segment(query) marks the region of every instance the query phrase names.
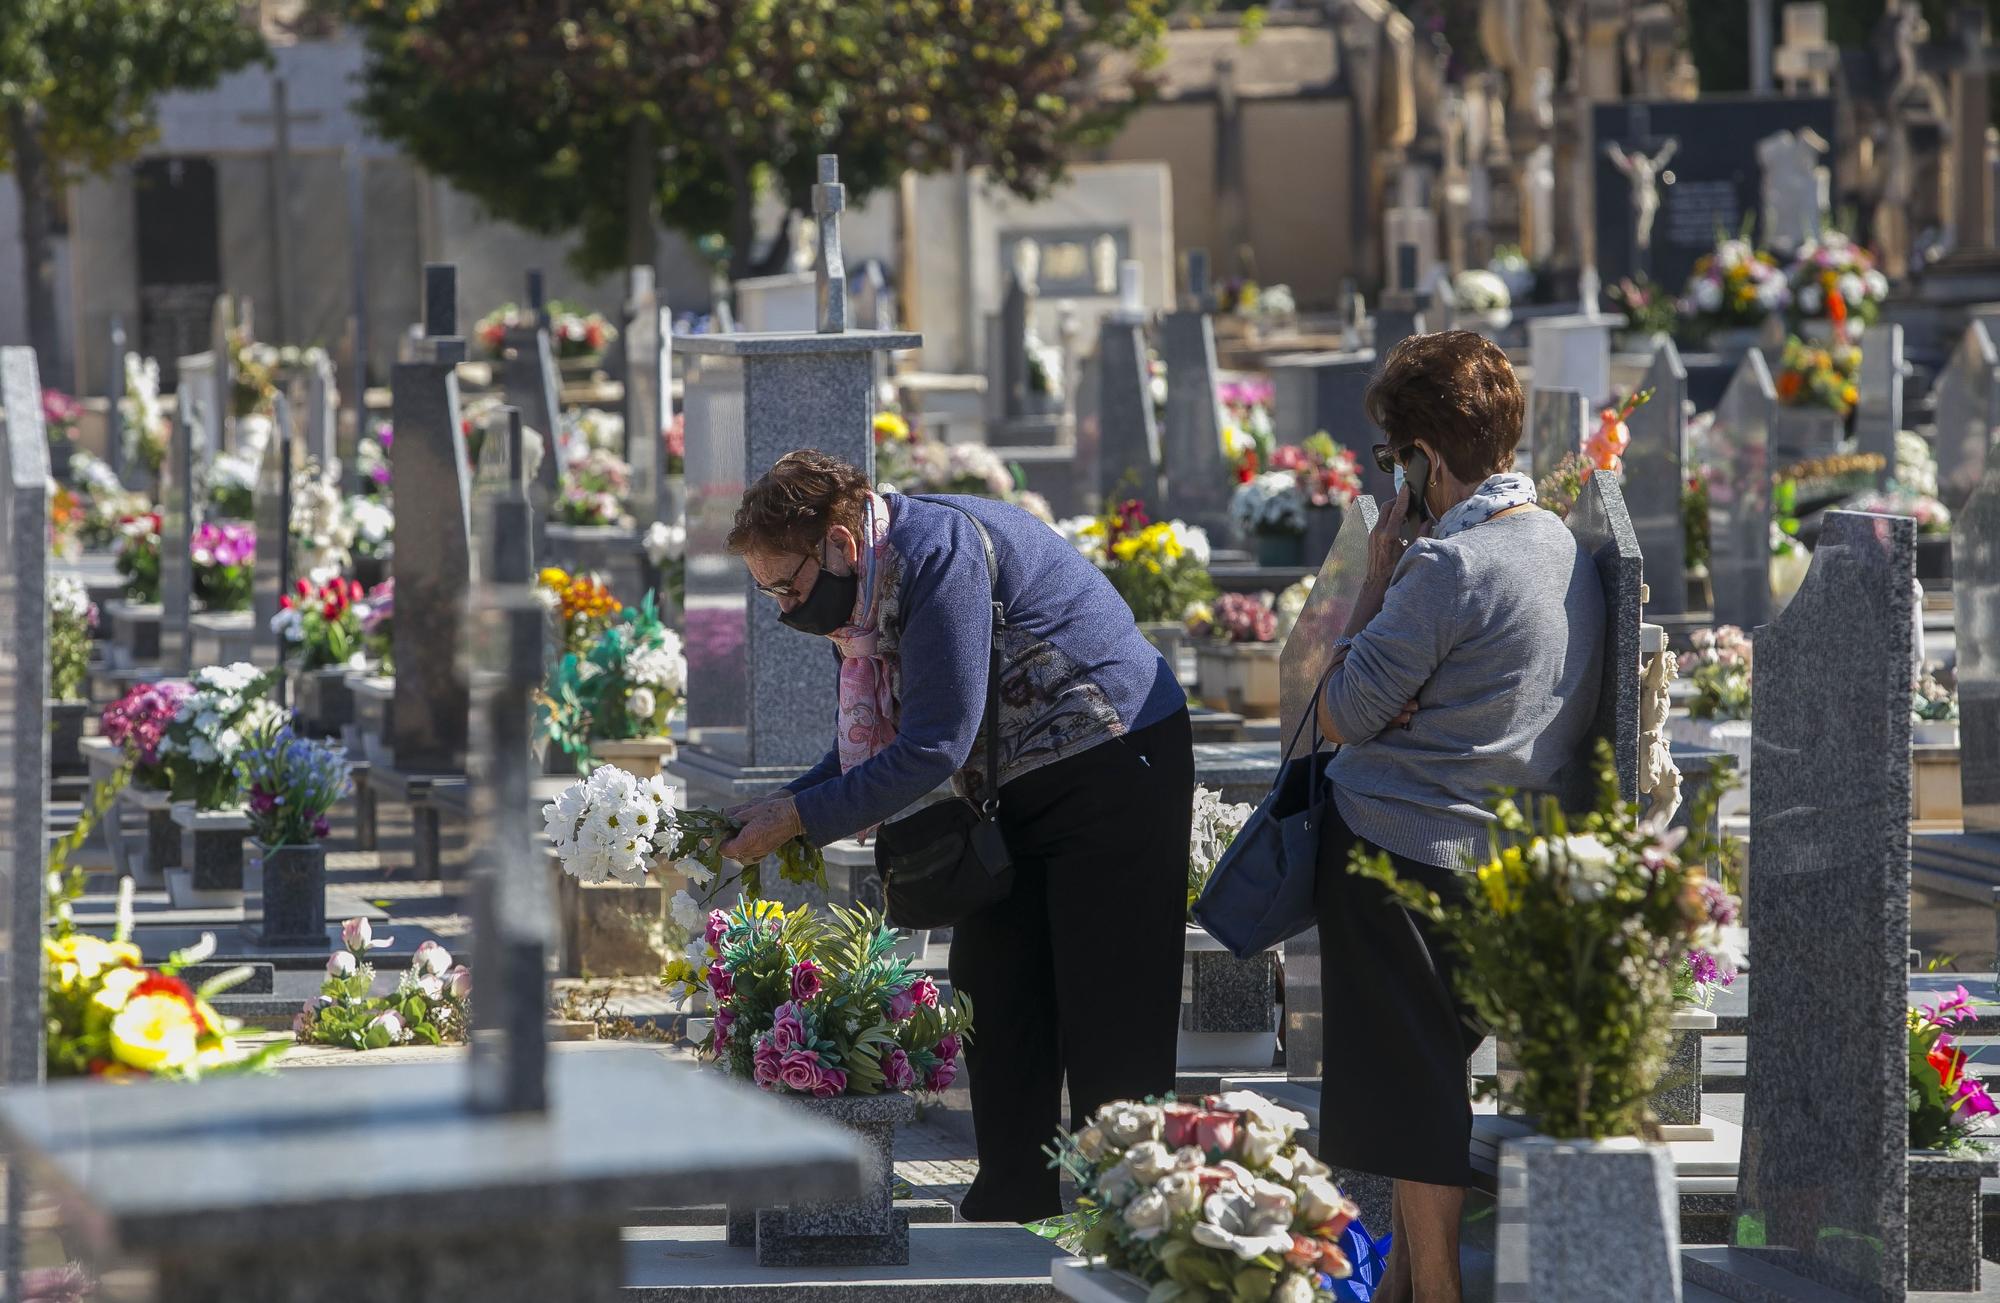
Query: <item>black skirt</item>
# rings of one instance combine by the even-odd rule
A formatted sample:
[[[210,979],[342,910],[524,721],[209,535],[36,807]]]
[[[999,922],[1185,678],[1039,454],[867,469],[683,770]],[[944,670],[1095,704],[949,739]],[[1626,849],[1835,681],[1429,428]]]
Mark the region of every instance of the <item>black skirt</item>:
[[[1319,934],[1326,1024],[1352,1052],[1337,1055],[1331,1035],[1323,1080],[1320,1116],[1321,1159],[1337,1166],[1389,1178],[1446,1186],[1468,1186],[1473,1180],[1468,1158],[1471,1124],[1467,1061],[1487,1034],[1459,996],[1455,983],[1455,956],[1431,923],[1402,908],[1379,883],[1348,873],[1349,852],[1358,845],[1371,855],[1380,849],[1353,834],[1330,804],[1320,845],[1315,900]],[[1465,874],[1391,856],[1397,875],[1424,884],[1448,901],[1465,891]]]

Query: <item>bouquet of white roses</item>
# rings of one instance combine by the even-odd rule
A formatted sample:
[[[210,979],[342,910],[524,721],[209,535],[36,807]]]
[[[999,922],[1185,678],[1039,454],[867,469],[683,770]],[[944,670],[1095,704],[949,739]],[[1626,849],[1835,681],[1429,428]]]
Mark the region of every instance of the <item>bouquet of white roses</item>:
[[[239,762],[256,738],[284,720],[284,710],[267,695],[275,676],[243,661],[228,666],[203,668],[192,675],[192,693],[182,700],[158,747],[158,754],[170,778],[175,800],[193,800],[198,810],[224,809],[242,798],[243,785]]]
[[[1372,1256],[1372,1246],[1358,1224],[1358,1210],[1333,1183],[1329,1168],[1294,1141],[1307,1119],[1252,1092],[1236,1091],[1194,1103],[1115,1102],[1102,1107],[1080,1133],[1060,1136],[1054,1157],[1077,1185],[1084,1253],[1147,1284],[1151,1303],[1225,1299],[1241,1303],[1312,1303],[1334,1297],[1334,1283],[1354,1274],[1353,1258]]]

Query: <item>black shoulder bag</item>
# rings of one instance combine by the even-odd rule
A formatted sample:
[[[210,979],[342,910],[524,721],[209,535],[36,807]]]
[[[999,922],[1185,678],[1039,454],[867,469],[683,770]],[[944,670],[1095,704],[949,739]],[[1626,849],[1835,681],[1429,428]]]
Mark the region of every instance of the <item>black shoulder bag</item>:
[[[977,802],[959,796],[934,804],[880,828],[874,854],[890,923],[907,930],[947,927],[1010,894],[1015,872],[997,819],[1000,807],[999,684],[1002,669],[999,636],[1004,626],[1004,607],[999,597],[997,560],[987,530],[969,511],[941,499],[925,498],[964,514],[980,538],[988,576],[992,617],[985,713],[987,735],[984,772]]]

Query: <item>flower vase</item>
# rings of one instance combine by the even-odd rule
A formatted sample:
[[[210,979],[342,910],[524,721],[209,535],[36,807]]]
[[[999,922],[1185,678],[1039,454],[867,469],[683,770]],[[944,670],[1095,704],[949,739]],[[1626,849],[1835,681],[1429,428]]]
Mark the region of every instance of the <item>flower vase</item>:
[[[354,719],[354,698],[347,681],[350,671],[345,667],[323,667],[309,670],[297,670],[292,672],[292,688],[295,710],[302,731],[308,736],[321,739],[340,738]]]
[[[759,1267],[905,1266],[909,1261],[908,1214],[894,1209],[892,1200],[893,1144],[896,1127],[910,1122],[915,1116],[915,1101],[905,1093],[853,1095],[825,1099],[787,1095],[788,1102],[860,1136],[867,1151],[861,1195],[855,1199],[801,1203],[751,1210],[732,1207],[728,1214],[727,1240],[732,1247],[754,1247]]]
[[[177,908],[236,903],[243,890],[244,845],[249,828],[247,814],[240,808],[207,811],[197,810],[193,802],[174,802],[171,818],[180,831],[180,867],[169,872],[169,892]]]
[[[658,776],[677,755],[676,742],[662,735],[628,739],[593,739],[590,744],[590,753],[594,761],[617,767],[642,780]]]
[[[1981,1291],[1982,1232],[1981,1179],[2000,1174],[2000,1160],[1981,1155],[1938,1151],[1911,1151],[1908,1160],[1907,1210],[1908,1232],[1908,1290],[1971,1293]]]
[[[1592,1141],[1529,1136],[1502,1141],[1498,1174],[1496,1296],[1534,1299],[1539,1303],[1581,1303],[1605,1298],[1606,1281],[1617,1281],[1620,1303],[1678,1303],[1681,1297],[1679,1196],[1673,1160],[1668,1146],[1626,1137]]]
[[[86,701],[51,701],[46,702],[50,725],[50,774],[56,778],[81,777],[89,771],[81,751],[85,720],[92,706]]]
[[[111,658],[114,668],[127,669],[156,663],[160,659],[163,607],[157,603],[146,604],[118,600],[103,608],[111,629]]]
[[[355,749],[369,765],[391,767],[394,730],[394,678],[366,671],[355,671],[347,675],[346,684],[352,697],[355,716],[354,725],[359,744]]]
[[[321,844],[268,847],[253,837],[243,843],[244,934],[254,943],[266,946],[322,947],[327,944],[325,890],[326,849]]]
[[[146,826],[143,861],[132,875],[138,886],[159,887],[165,885],[164,873],[181,865],[181,830],[173,819],[171,794],[166,791],[139,787],[128,787],[124,795],[135,807],[145,812]]]
[[[557,364],[562,384],[568,386],[592,382],[602,361],[601,353],[590,353],[559,358]]]
[[[1257,562],[1261,568],[1298,568],[1305,564],[1306,542],[1304,534],[1274,533],[1260,533],[1255,535]]]
[[[1273,950],[1239,961],[1202,928],[1190,926],[1186,930],[1184,985],[1176,1063],[1181,1071],[1216,1069],[1263,1072],[1272,1069],[1279,1026],[1278,993],[1278,954]]]

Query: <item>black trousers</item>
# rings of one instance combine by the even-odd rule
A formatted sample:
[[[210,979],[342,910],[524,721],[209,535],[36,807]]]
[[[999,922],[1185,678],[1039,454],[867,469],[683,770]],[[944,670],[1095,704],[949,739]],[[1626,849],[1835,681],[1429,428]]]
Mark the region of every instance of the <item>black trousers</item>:
[[[1002,826],[1017,869],[1011,896],[957,924],[948,961],[953,987],[973,1000],[975,1021],[966,1059],[980,1170],[959,1211],[971,1221],[1032,1221],[1059,1213],[1058,1177],[1044,1152],[1061,1124],[1061,1093],[1066,1077],[1073,1129],[1106,1101],[1166,1094],[1174,1088],[1186,911],[1186,880],[1194,779],[1190,717],[1184,712],[1023,776],[1002,788]]]

